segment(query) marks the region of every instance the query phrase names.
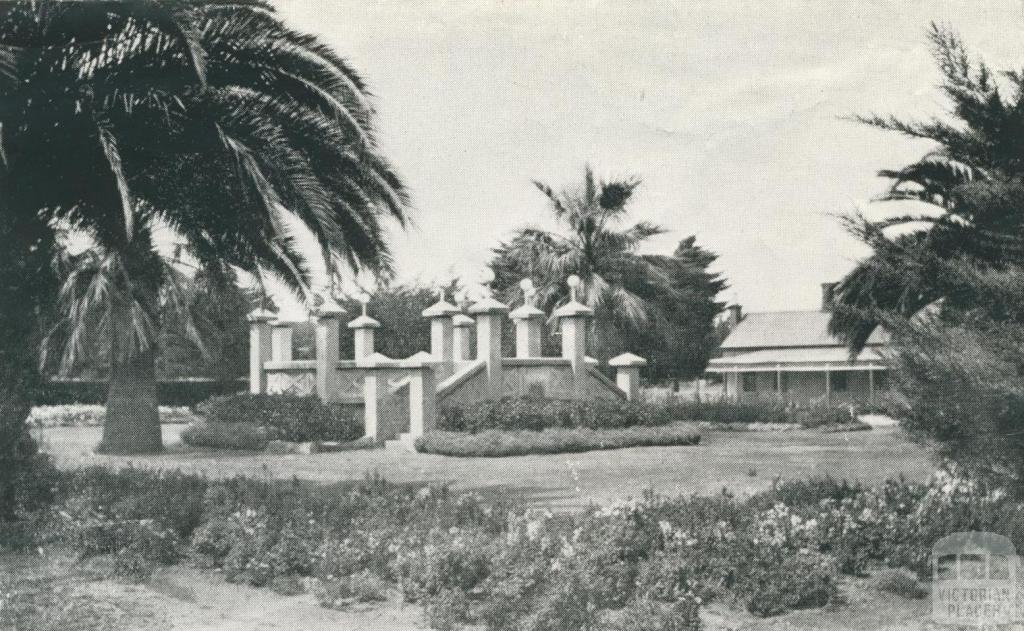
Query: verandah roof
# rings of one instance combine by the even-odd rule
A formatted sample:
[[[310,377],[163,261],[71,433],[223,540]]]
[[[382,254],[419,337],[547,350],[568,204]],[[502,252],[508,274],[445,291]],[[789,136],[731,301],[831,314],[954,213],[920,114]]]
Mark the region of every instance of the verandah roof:
[[[851,362],[848,351],[845,347],[825,347],[823,348],[801,348],[769,349],[749,352],[737,355],[712,359],[707,367],[706,371],[720,373],[741,371],[746,372],[802,372],[886,370],[883,357],[873,348],[866,348]]]

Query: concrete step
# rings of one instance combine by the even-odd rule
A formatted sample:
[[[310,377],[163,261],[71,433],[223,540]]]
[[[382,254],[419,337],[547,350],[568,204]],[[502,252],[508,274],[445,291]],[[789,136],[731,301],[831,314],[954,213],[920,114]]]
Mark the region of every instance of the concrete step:
[[[415,452],[415,442],[410,433],[402,433],[397,438],[397,439],[384,441],[385,450],[390,451]]]

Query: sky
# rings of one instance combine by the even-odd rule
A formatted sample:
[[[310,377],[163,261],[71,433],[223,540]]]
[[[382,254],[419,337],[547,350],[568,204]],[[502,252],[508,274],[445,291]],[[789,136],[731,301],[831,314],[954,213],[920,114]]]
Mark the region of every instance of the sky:
[[[531,180],[542,180],[556,189],[578,185],[587,163],[603,178],[638,176],[643,182],[631,202],[631,219],[657,222],[670,231],[647,245],[643,252],[670,254],[677,242],[691,234],[720,257],[715,266],[731,285],[720,298],[752,310],[807,309],[819,305],[820,283],[839,279],[868,251],[844,231],[836,216],[858,209],[877,219],[896,209],[869,201],[886,189],[876,170],[901,166],[923,155],[931,146],[844,120],[851,114],[893,113],[906,118],[924,118],[945,113],[926,34],[930,20],[951,25],[994,69],[1024,68],[1024,0],[942,2],[925,0],[644,2],[459,0],[430,2],[370,0],[279,0],[278,8],[290,26],[319,36],[361,71],[375,97],[381,146],[411,189],[413,228],[389,232],[399,279],[441,283],[455,276],[478,279],[493,247],[524,225],[553,228],[544,199]]]

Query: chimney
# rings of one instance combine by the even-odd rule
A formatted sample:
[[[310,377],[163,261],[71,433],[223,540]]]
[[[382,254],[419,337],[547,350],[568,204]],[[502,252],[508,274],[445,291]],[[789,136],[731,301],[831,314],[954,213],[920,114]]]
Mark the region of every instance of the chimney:
[[[832,311],[834,304],[834,299],[835,289],[838,283],[833,282],[821,283],[822,295],[821,311]]]
[[[737,304],[727,306],[729,312],[728,321],[731,327],[735,328],[741,321],[743,317],[742,312],[742,305]]]

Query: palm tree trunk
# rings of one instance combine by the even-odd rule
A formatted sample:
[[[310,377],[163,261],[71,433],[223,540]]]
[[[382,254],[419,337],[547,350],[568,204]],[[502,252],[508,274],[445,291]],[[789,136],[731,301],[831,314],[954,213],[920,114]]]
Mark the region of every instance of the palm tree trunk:
[[[126,301],[116,299],[111,308],[112,330],[109,386],[102,440],[96,451],[111,454],[136,454],[162,452],[162,439],[158,408],[155,362],[156,354],[155,339],[143,350],[128,348],[124,333],[132,328],[130,307]],[[145,261],[129,275],[144,295],[142,302],[146,305],[155,305],[160,279],[142,268],[149,261]]]
[[[119,358],[115,355],[112,359],[109,386],[102,440],[98,448],[98,452],[112,454],[134,454],[162,452],[162,437],[158,410],[155,368],[155,350],[151,347],[144,351],[138,352],[126,359]]]

